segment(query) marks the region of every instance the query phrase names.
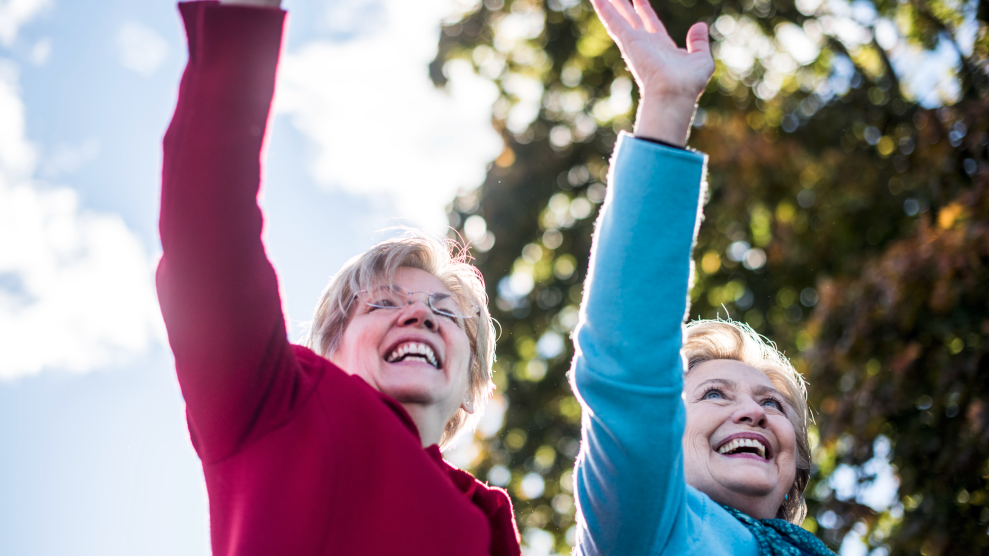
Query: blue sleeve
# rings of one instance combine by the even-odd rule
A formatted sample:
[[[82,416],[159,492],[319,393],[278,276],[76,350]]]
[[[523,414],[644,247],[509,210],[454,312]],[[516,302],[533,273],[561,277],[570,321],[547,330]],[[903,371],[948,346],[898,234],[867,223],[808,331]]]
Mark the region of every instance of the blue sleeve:
[[[655,555],[667,548],[688,544],[687,498],[681,443],[686,415],[681,397],[684,362],[681,356],[682,325],[688,306],[692,246],[699,226],[706,162],[705,155],[646,142],[624,134],[619,138],[611,164],[610,186],[597,223],[579,324],[575,333],[576,354],[571,375],[572,386],[583,407],[582,449],[575,468],[579,554]]]

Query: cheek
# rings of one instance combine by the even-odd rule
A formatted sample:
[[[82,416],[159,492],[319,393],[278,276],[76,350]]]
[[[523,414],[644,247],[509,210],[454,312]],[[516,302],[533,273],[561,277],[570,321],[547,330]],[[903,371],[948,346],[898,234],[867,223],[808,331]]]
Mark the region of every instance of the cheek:
[[[374,326],[370,326],[366,322],[352,321],[346,328],[334,354],[333,360],[339,360],[352,366],[369,358],[373,359],[377,357],[378,350],[377,345],[381,338],[381,334],[376,334]]]
[[[782,451],[792,453],[794,458],[796,458],[796,435],[795,430],[791,422],[786,417],[777,417],[776,420],[775,432]]]
[[[781,471],[788,477],[782,477],[784,483],[791,483],[795,477],[796,469],[799,464],[799,455],[797,451],[796,440],[796,434],[792,423],[784,417],[779,417],[774,431],[780,445],[781,455],[790,460],[792,465],[787,466],[787,469]]]
[[[452,375],[449,380],[455,396],[469,396],[470,391],[472,355],[471,346],[467,333],[458,327],[447,337],[448,354],[451,354],[449,371]]]
[[[470,357],[470,343],[466,332],[454,323],[450,323],[445,325],[442,331],[443,340],[447,348],[447,353],[451,358],[451,362],[455,361],[464,366]]]
[[[717,416],[713,415],[706,408],[694,405],[688,407],[686,414],[686,425],[684,435],[684,441],[690,448],[702,450],[706,452],[710,446],[710,437],[717,428],[718,424]]]

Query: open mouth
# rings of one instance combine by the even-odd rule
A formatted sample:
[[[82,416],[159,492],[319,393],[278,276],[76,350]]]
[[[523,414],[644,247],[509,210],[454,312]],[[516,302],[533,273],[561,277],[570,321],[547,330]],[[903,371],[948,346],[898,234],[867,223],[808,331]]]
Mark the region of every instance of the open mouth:
[[[731,437],[719,446],[716,450],[719,454],[731,457],[736,456],[745,456],[749,457],[756,456],[763,460],[768,460],[772,458],[771,448],[768,442],[753,435],[745,435]]]
[[[392,348],[385,357],[385,361],[389,363],[396,363],[406,361],[416,361],[426,363],[437,369],[441,368],[441,361],[436,357],[434,349],[428,343],[411,341],[403,341]]]

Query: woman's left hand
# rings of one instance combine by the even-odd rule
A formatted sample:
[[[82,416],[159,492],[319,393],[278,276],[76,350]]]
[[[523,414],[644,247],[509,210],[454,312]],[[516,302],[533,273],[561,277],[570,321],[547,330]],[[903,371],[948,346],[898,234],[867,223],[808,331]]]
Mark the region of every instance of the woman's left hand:
[[[700,22],[693,25],[687,33],[686,49],[679,49],[647,0],[597,0],[591,1],[609,34],[616,42],[640,89],[639,107],[634,131],[636,136],[657,139],[683,146],[686,142],[697,101],[711,77],[715,66],[710,51],[707,25]]]

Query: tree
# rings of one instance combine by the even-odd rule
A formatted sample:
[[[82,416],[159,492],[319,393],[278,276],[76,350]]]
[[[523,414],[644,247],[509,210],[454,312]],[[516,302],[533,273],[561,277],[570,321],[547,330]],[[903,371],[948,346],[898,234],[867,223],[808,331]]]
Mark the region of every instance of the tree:
[[[681,39],[695,20],[711,22],[717,71],[701,104],[690,145],[709,155],[709,200],[697,247],[692,315],[707,318],[731,314],[775,340],[810,382],[810,402],[819,414],[812,433],[814,465],[806,527],[836,548],[845,538],[895,554],[977,553],[989,545],[989,228],[989,25],[989,5],[926,0],[830,2],[811,0],[682,0],[655,5],[672,35]],[[527,543],[550,544],[565,554],[574,515],[569,476],[578,447],[580,411],[565,379],[573,349],[566,337],[575,324],[596,209],[604,196],[607,161],[619,131],[630,127],[636,99],[628,71],[588,4],[575,0],[487,0],[461,21],[445,26],[431,74],[442,85],[444,63],[465,59],[502,89],[493,109],[493,123],[507,145],[479,189],[462,193],[450,207],[451,224],[473,241],[503,333],[499,342],[496,381],[509,405],[502,434],[476,439],[475,473],[509,487]],[[925,71],[946,75],[933,86],[922,79]]]

